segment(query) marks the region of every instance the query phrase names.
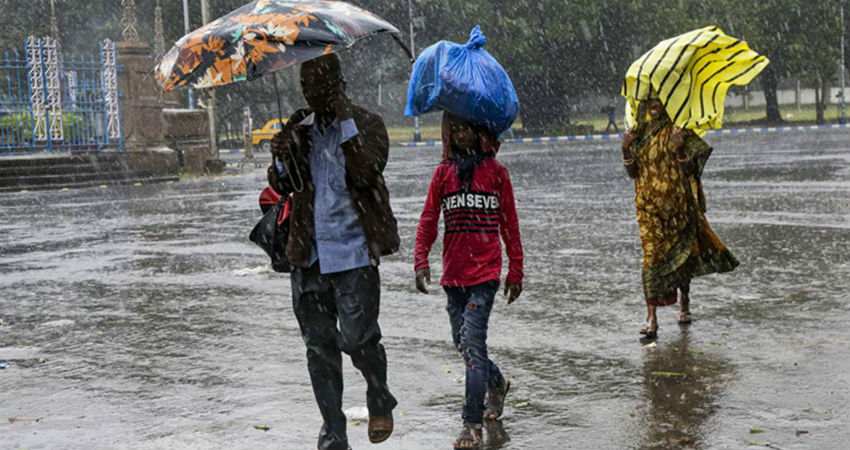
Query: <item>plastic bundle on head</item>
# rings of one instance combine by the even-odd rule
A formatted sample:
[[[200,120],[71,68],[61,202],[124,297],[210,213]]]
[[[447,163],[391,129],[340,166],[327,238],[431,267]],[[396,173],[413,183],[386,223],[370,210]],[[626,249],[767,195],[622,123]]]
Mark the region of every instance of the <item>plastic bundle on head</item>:
[[[496,139],[514,123],[519,111],[519,101],[514,87],[506,71],[487,51],[483,50],[486,39],[478,25],[470,32],[470,38],[466,45],[445,41],[441,41],[425,49],[414,64],[408,92],[408,98],[405,115],[411,117],[439,110],[447,111],[472,123],[487,128]]]

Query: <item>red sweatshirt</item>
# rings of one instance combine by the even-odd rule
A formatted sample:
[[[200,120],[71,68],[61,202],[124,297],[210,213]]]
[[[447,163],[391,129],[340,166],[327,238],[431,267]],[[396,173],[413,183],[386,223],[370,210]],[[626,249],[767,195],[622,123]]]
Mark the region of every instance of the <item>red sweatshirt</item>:
[[[445,231],[443,245],[443,272],[440,284],[444,286],[470,287],[491,280],[500,280],[502,264],[500,234],[505,243],[509,262],[507,280],[521,285],[523,277],[523,253],[513,191],[507,168],[493,157],[487,157],[475,168],[473,180],[468,190],[462,189],[453,165],[446,160],[435,169],[417,231],[415,250],[415,267],[417,271],[428,266],[428,255],[438,235],[438,225],[441,209],[445,220]]]

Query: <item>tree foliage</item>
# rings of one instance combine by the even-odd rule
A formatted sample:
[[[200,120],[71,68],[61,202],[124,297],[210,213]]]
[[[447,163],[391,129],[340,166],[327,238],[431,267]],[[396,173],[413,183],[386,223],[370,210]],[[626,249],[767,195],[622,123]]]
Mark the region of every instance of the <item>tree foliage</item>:
[[[668,2],[604,0],[413,0],[417,50],[443,39],[464,43],[472,26],[480,24],[488,38],[487,49],[503,64],[515,83],[521,99],[523,125],[537,132],[570,121],[571,114],[589,95],[618,101],[622,77],[633,60],[661,39],[714,23],[729,33],[748,41],[752,47],[771,58],[771,64],[761,77],[766,92],[768,120],[781,120],[775,93],[781,79],[798,80],[821,89],[835,80],[839,65],[842,26],[838,11],[843,2],[850,16],[849,0],[763,0],[755,3],[736,0],[672,0]],[[398,121],[404,100],[402,92],[410,70],[405,56],[390,38],[374,37],[348,51],[343,57],[349,86],[355,100]],[[57,0],[57,14],[63,50],[72,53],[94,53],[93,43],[103,38],[121,39],[121,0]],[[0,41],[2,49],[20,49],[25,37],[49,35],[49,0],[22,1],[0,0],[6,26]],[[218,89],[221,119],[238,123],[240,110],[249,104],[262,119],[275,115],[276,109],[270,76],[266,79]],[[397,25],[406,40],[409,22],[407,0],[352,0]],[[183,35],[182,1],[162,1],[167,47]],[[277,76],[287,111],[303,104],[298,91],[297,70],[285,70]],[[152,41],[154,0],[137,0],[137,28],[143,40]],[[209,0],[214,19],[242,5],[247,0]],[[193,29],[201,25],[200,1],[189,1]],[[390,93],[379,108],[377,93],[379,86]]]

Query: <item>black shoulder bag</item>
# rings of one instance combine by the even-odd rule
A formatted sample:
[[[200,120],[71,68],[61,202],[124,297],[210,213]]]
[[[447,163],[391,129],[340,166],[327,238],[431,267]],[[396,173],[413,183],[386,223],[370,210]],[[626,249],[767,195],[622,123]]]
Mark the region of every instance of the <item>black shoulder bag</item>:
[[[291,272],[291,266],[286,256],[286,248],[288,240],[290,224],[290,218],[288,217],[278,226],[278,218],[287,198],[288,197],[284,197],[267,211],[251,232],[249,236],[249,240],[259,246],[271,259],[273,270],[277,272],[287,273]]]

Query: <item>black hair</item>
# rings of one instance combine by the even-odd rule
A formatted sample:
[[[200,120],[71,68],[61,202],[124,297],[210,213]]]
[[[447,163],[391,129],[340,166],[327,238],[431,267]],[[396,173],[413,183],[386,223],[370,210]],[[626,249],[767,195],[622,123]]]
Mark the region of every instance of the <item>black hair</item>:
[[[341,84],[345,87],[345,80],[342,72],[340,58],[336,53],[331,53],[311,60],[305,61],[301,67],[301,73],[302,81],[305,69],[310,70],[314,69],[324,76],[325,76],[336,84]]]

